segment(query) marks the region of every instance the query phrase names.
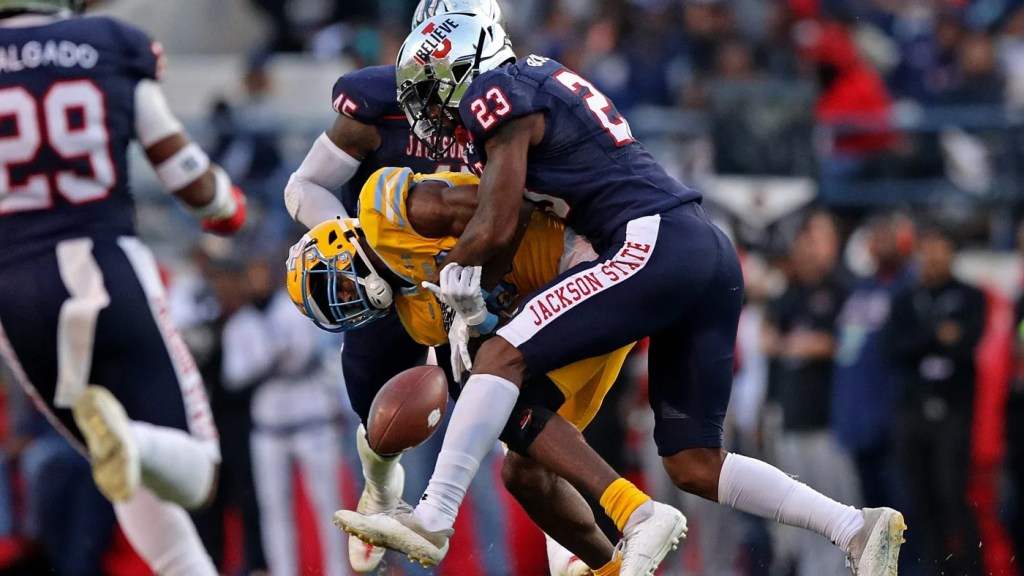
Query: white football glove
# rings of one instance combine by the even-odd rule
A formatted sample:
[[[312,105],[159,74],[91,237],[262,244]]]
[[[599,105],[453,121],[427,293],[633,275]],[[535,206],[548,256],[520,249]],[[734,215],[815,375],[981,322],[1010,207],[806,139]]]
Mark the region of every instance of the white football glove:
[[[461,381],[463,373],[472,369],[472,362],[469,352],[468,347],[470,335],[470,329],[461,315],[455,314],[450,328],[448,334],[449,343],[451,348],[451,354],[450,359],[452,371],[457,381]]]
[[[482,266],[470,266],[464,267],[455,263],[448,263],[440,273],[439,286],[428,282],[423,282],[422,286],[432,292],[443,302],[455,311],[457,316],[462,317],[468,326],[476,326],[484,322],[488,317],[488,312],[480,285]]]

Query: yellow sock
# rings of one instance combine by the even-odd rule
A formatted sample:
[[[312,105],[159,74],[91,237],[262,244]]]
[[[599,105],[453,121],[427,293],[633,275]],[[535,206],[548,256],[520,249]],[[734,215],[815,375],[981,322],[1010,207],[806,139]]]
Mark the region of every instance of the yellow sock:
[[[603,566],[597,569],[592,571],[593,576],[618,576],[622,561],[620,556],[616,554],[616,557]]]
[[[600,504],[606,513],[614,522],[621,532],[631,514],[640,506],[651,499],[633,484],[624,478],[619,478],[609,485],[600,499]]]

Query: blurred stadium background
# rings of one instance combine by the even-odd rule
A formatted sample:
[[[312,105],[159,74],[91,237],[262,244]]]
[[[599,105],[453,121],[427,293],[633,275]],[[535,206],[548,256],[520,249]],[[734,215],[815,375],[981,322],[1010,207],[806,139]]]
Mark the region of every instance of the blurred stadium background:
[[[502,4],[516,52],[552,56],[585,76],[613,99],[637,135],[676,176],[706,192],[706,204],[743,251],[749,301],[741,321],[736,384],[728,423],[732,449],[766,458],[827,494],[865,505],[891,505],[906,510],[910,526],[900,574],[1020,575],[1024,552],[1024,336],[1019,303],[1024,245],[1024,0],[507,0]],[[169,59],[164,83],[172,107],[193,134],[248,192],[255,217],[236,241],[203,236],[188,215],[160,190],[144,161],[134,167],[141,233],[161,259],[174,299],[172,313],[195,353],[211,389],[225,456],[220,499],[196,521],[225,574],[266,574],[253,467],[277,466],[293,478],[299,574],[321,574],[330,513],[309,505],[310,479],[297,465],[252,462],[248,440],[266,417],[259,398],[268,375],[238,379],[225,372],[230,360],[219,338],[233,317],[259,308],[283,282],[284,249],[299,237],[280,201],[283,185],[317,135],[331,124],[330,89],[340,73],[366,65],[390,63],[409,26],[413,0],[116,0],[94,7],[140,26],[164,44]],[[8,385],[0,455],[0,574],[133,575],[146,573],[115,528],[112,511],[87,482],[88,469]],[[682,495],[669,485],[651,444],[642,348],[589,433],[590,441],[616,466],[662,501],[677,503],[691,520],[690,537],[662,570],[665,575],[821,575],[844,574],[839,553],[818,542]],[[502,576],[546,574],[543,540],[500,486],[497,451],[492,474],[482,474],[457,525],[451,554],[437,574]],[[308,375],[328,388],[330,425],[337,433],[338,476],[313,480],[337,488],[346,507],[354,507],[359,476],[337,352],[340,339],[323,334],[323,362]],[[944,285],[947,256],[956,277],[984,292],[986,308],[968,317],[950,318],[942,299],[917,298]],[[407,497],[424,487],[441,435],[405,457]],[[390,555],[380,574],[427,574]],[[263,541],[276,538],[282,527],[262,527]]]

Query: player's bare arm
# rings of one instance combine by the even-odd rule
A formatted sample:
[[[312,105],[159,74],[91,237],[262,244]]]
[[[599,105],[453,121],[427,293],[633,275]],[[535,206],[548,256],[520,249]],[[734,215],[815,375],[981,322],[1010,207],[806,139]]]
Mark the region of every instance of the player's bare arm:
[[[135,134],[164,188],[185,203],[196,217],[200,218],[204,230],[227,235],[238,230],[244,222],[246,213],[244,196],[222,169],[211,161],[204,151],[185,134],[181,124],[171,112],[159,84],[152,80],[143,80],[136,86],[135,101],[136,109]]]
[[[380,147],[381,141],[380,135],[376,127],[359,121],[344,114],[338,114],[333,124],[326,133],[331,142],[340,149],[354,158],[360,161]]]
[[[347,213],[334,191],[352,178],[363,159],[380,147],[381,139],[376,127],[359,121],[344,114],[339,113],[331,127],[315,141],[301,165],[291,176],[284,192],[285,205],[293,219],[311,228],[323,221],[340,216],[345,217]]]
[[[449,186],[439,181],[425,180],[418,183],[410,191],[406,206],[411,226],[420,234],[428,238],[457,237],[463,232],[477,210],[478,187],[474,185]]]
[[[445,264],[454,262],[464,266],[482,265],[513,243],[517,233],[517,222],[508,215],[518,213],[523,204],[523,191],[525,187],[528,150],[531,146],[540,142],[544,135],[544,116],[540,113],[535,113],[500,126],[484,144],[488,159],[479,187],[479,206],[456,245],[445,259]]]

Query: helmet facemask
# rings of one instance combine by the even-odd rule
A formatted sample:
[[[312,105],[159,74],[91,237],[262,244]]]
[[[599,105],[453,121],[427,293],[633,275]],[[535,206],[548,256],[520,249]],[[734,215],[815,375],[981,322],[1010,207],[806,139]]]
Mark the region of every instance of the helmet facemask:
[[[450,75],[452,79],[436,77],[431,66],[427,65],[424,70],[428,78],[417,82],[408,82],[399,91],[399,103],[406,115],[414,134],[424,145],[435,160],[446,157],[456,141],[455,130],[463,125],[458,110],[458,104],[474,76],[474,67],[470,63],[462,62],[451,67]]]

